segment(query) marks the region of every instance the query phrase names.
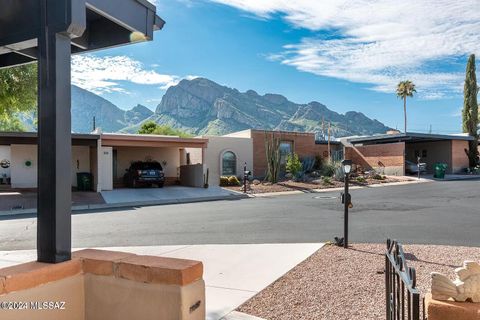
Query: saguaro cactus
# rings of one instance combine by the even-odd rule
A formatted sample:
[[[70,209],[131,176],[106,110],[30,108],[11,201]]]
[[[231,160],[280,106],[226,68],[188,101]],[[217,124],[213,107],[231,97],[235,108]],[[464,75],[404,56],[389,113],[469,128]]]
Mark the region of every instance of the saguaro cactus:
[[[280,169],[280,139],[276,137],[274,133],[270,133],[270,138],[266,131],[265,134],[265,145],[267,164],[267,170],[265,179],[272,183],[277,183]]]

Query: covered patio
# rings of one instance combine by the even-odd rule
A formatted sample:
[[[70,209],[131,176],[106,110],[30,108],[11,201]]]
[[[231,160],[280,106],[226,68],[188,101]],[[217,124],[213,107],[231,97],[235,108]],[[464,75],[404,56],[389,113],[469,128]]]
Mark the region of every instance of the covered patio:
[[[42,301],[61,302],[68,308],[30,308],[18,310],[0,310],[0,319],[47,319],[90,320],[153,319],[157,318],[174,319],[200,319],[205,317],[205,285],[202,278],[203,266],[201,262],[196,261],[133,255],[119,252],[86,250],[72,254],[71,237],[71,164],[72,160],[71,109],[71,54],[86,52],[142,41],[152,40],[154,31],[162,28],[165,22],[156,15],[156,7],[145,0],[3,0],[0,12],[0,68],[9,67],[38,61],[38,162],[37,257],[37,261],[0,269],[0,295],[3,301]]]

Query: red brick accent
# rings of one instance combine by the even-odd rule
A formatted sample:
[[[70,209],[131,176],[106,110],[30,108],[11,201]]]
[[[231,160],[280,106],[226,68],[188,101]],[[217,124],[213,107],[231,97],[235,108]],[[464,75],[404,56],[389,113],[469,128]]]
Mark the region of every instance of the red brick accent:
[[[265,144],[265,136],[271,139],[272,135],[282,141],[289,141],[293,142],[293,152],[299,155],[299,157],[314,156],[319,156],[324,157],[325,150],[328,152],[328,145],[319,145],[315,144],[315,133],[301,133],[293,132],[273,131],[251,130],[251,136],[253,143],[253,176],[264,176],[267,169],[267,164]],[[332,145],[332,150],[335,148]]]
[[[139,282],[168,284],[184,286],[201,279],[203,274],[203,266],[202,262],[190,260],[150,256],[140,256],[128,253],[109,251],[88,249],[74,252],[72,260],[56,264],[51,264],[35,262],[31,262],[10,267],[0,269],[0,294],[29,289],[51,282],[58,281],[79,274],[87,273],[96,275],[117,277]]]
[[[468,141],[458,140],[453,140],[451,141],[452,145],[452,169],[453,173],[458,173],[462,171],[464,169],[469,167],[469,160],[467,155],[466,154],[465,149],[469,150],[468,149]]]
[[[369,170],[374,168],[397,167],[404,167],[404,161],[405,145],[404,141],[399,143],[373,145],[346,147],[345,150],[345,159],[353,160],[353,163],[365,169]]]
[[[36,262],[31,262],[27,263],[0,269],[0,283],[2,283],[2,287],[0,289],[0,294],[23,290],[38,286],[50,282],[56,281],[73,276],[82,272],[82,265],[80,261],[76,259],[57,264],[51,264]]]

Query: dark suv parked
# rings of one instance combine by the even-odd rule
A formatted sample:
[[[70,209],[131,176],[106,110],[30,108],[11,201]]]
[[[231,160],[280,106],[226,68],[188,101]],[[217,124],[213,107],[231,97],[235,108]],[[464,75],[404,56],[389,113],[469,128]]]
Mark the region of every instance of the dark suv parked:
[[[124,181],[125,185],[129,187],[134,188],[142,186],[151,186],[155,184],[161,188],[164,186],[165,178],[164,174],[163,169],[160,163],[156,161],[152,161],[146,162],[138,161],[132,163],[124,176]]]

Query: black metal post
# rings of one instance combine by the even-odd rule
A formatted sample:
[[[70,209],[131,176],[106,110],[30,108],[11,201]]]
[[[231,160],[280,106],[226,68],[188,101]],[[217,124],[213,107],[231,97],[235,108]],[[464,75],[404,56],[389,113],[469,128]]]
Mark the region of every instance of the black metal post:
[[[348,248],[348,218],[350,201],[349,190],[349,173],[345,173],[344,190],[344,248]]]
[[[49,8],[45,0],[41,4],[41,31],[38,40],[39,53],[38,68],[38,180],[37,248],[38,262],[57,263],[71,259],[71,116],[70,59],[71,53],[71,45],[70,38],[66,35],[56,32],[54,21],[50,21],[50,17],[55,15],[47,11]]]
[[[418,180],[420,180],[420,163],[421,157],[417,157],[417,162],[418,176]]]
[[[247,183],[248,175],[247,168],[247,164],[245,161],[244,168],[243,185],[243,192],[246,193],[247,193]]]

